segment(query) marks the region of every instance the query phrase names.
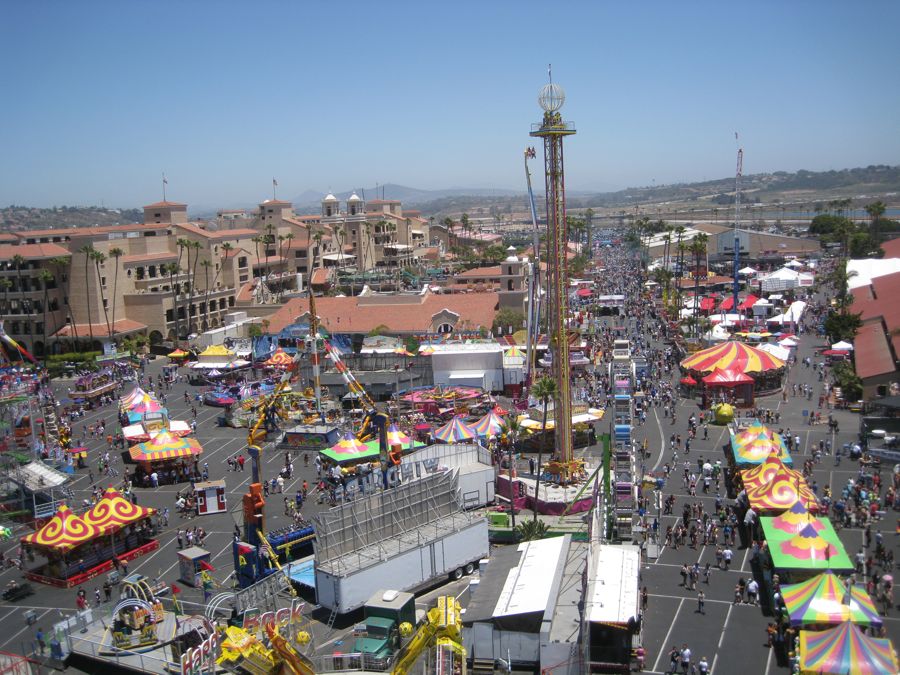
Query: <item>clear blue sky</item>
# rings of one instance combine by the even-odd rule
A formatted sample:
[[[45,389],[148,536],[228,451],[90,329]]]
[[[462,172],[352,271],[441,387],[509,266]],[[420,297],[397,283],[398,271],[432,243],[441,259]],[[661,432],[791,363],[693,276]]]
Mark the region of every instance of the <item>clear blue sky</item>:
[[[815,170],[900,162],[899,3],[891,1],[651,2],[413,2],[31,2],[8,0],[0,4],[0,204],[136,206],[159,199],[162,171],[169,177],[169,198],[204,207],[257,202],[271,195],[272,176],[279,180],[279,197],[290,198],[308,189],[336,191],[388,182],[428,189],[463,186],[524,189],[521,157],[531,124],[541,119],[536,97],[552,61],[554,78],[568,93],[563,113],[579,130],[566,146],[567,180],[571,189],[605,189],[727,176],[734,172],[734,130],[740,130],[747,173],[805,168]]]

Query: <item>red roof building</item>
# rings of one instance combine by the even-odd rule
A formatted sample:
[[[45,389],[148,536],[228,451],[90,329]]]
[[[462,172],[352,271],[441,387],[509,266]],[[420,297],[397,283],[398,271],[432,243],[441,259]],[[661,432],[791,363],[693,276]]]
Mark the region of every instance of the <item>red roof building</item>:
[[[876,397],[892,395],[898,392],[891,390],[898,388],[897,362],[900,351],[900,302],[896,302],[900,294],[900,272],[874,278],[869,285],[856,288],[851,291],[855,302],[851,306],[851,312],[858,312],[863,323],[854,342],[854,359],[856,372],[863,382],[864,398],[868,400]],[[898,238],[892,242],[900,242]],[[891,241],[884,245],[892,245]]]

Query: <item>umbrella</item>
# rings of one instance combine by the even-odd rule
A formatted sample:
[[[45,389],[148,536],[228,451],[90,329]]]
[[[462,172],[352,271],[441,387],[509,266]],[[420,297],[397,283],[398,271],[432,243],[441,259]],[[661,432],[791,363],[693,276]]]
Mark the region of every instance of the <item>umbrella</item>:
[[[331,446],[330,450],[338,454],[353,454],[363,452],[368,450],[368,446],[357,438],[351,433],[347,432],[341,440],[333,446]]]
[[[840,625],[824,631],[800,631],[799,641],[800,673],[863,675],[894,673],[898,673],[898,663],[890,640],[881,638],[873,638],[864,634],[861,629],[848,620]]]
[[[692,377],[689,375],[682,378],[681,377],[680,383],[685,385],[692,386],[697,385],[697,381]]]
[[[495,412],[491,410],[471,426],[477,432],[479,436],[488,437],[493,437],[499,435],[503,422]]]
[[[446,442],[451,443],[474,439],[478,434],[473,428],[466,424],[460,416],[455,416],[451,421],[435,430],[432,435],[435,439]]]
[[[782,586],[782,597],[793,626],[816,624],[839,624],[849,620],[861,625],[882,625],[883,622],[871,598],[863,585],[855,584],[850,587],[848,599],[848,585],[830,571],[818,575],[804,582]]]
[[[410,445],[411,441],[409,437],[405,433],[400,430],[396,424],[391,424],[387,432],[387,442],[389,446],[399,445],[402,446],[406,446]]]

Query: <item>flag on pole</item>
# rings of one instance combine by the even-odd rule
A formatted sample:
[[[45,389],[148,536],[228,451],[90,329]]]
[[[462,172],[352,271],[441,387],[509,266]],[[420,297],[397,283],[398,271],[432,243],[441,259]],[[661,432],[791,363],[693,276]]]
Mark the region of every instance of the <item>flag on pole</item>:
[[[167,179],[165,174],[163,174],[163,184],[167,185],[168,183]]]
[[[277,181],[274,177],[272,180],[272,182],[274,187],[277,187],[278,185]]]

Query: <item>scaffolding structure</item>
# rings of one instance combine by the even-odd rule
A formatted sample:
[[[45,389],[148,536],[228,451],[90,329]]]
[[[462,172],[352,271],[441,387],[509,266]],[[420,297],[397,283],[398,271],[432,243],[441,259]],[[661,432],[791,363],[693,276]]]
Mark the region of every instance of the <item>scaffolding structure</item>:
[[[478,515],[465,512],[459,500],[456,471],[433,474],[331,509],[314,516],[316,535],[316,561],[319,569],[338,576],[352,573],[467,527],[476,519]]]

